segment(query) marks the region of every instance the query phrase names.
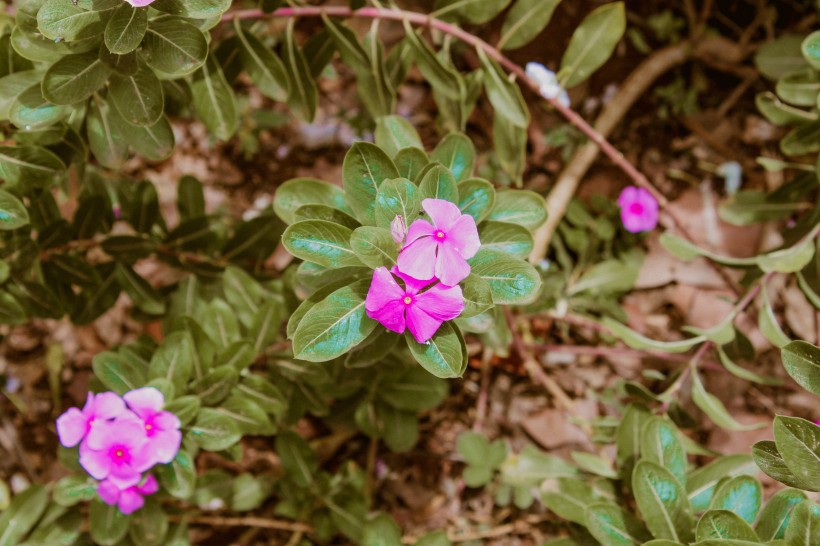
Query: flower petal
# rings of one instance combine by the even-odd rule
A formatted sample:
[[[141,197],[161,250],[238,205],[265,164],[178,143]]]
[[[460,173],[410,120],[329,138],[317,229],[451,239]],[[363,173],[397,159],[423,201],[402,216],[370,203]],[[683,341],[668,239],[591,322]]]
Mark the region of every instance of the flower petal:
[[[371,283],[366,297],[365,306],[366,310],[370,312],[375,312],[392,302],[400,300],[403,296],[405,291],[400,287],[395,279],[385,267],[379,267],[374,271]]]
[[[120,488],[118,487],[109,480],[105,480],[98,483],[97,492],[101,500],[108,505],[115,505],[119,499],[121,492]]]
[[[439,246],[437,242],[430,237],[423,237],[405,246],[398,256],[397,264],[400,271],[405,274],[417,279],[429,279],[435,276],[436,251]]]
[[[144,504],[144,500],[141,494],[133,487],[123,491],[117,504],[121,513],[128,515],[140,509]]]
[[[400,271],[397,266],[393,266],[390,273],[392,273],[404,281],[407,292],[414,295],[436,280],[435,277],[430,278],[425,280],[417,279]]]
[[[176,456],[179,450],[182,436],[180,430],[160,430],[151,438],[148,450],[156,462],[164,464],[170,463]]]
[[[121,397],[113,392],[103,392],[95,396],[93,403],[93,413],[95,419],[111,419],[120,415],[125,409],[125,404]]]
[[[403,333],[406,326],[405,315],[406,305],[400,300],[394,300],[380,309],[373,311],[366,309],[367,315],[381,324],[387,329],[397,333]]]
[[[437,319],[429,315],[417,305],[412,305],[407,308],[407,327],[415,339],[419,343],[424,343],[430,339],[440,327],[443,321]]]
[[[138,484],[142,478],[142,474],[130,465],[118,465],[112,464],[108,476],[108,480],[109,480],[123,491]]]
[[[74,447],[84,438],[88,429],[88,419],[78,408],[70,408],[57,419],[56,426],[59,440],[62,445],[66,447]]]
[[[416,305],[429,315],[438,320],[445,321],[453,319],[460,315],[463,310],[465,305],[461,288],[457,286],[448,287],[440,283],[434,286],[430,289],[417,295],[415,299]]]
[[[435,275],[445,286],[455,286],[469,275],[471,269],[469,265],[459,252],[455,250],[454,246],[447,244],[443,244],[439,246],[438,254],[435,263]]]
[[[469,215],[463,215],[447,230],[445,245],[453,245],[455,248],[464,259],[472,258],[477,252],[481,244],[475,221],[473,217]]]
[[[435,227],[425,220],[423,219],[416,219],[411,225],[407,233],[405,246],[408,245],[421,237],[432,236],[435,231]]]
[[[79,463],[94,479],[101,480],[107,478],[110,473],[111,467],[111,461],[106,452],[93,450],[89,447],[87,442],[80,443],[79,458]]]
[[[454,223],[459,219],[462,214],[458,206],[446,200],[427,198],[422,201],[422,207],[432,220],[435,227],[436,228],[447,232]]]
[[[159,486],[156,479],[152,474],[147,474],[142,484],[136,486],[137,491],[143,495],[151,495],[155,493],[159,490]]]
[[[162,411],[153,417],[153,425],[160,430],[175,430],[180,428],[180,422],[178,417],[172,413],[166,411]]]
[[[622,209],[626,209],[631,204],[638,200],[638,187],[632,186],[628,186],[623,189],[618,198],[617,203]]]
[[[144,419],[162,410],[164,403],[164,398],[162,394],[158,389],[151,387],[145,387],[127,392],[123,397],[132,411],[137,414],[140,418]]]

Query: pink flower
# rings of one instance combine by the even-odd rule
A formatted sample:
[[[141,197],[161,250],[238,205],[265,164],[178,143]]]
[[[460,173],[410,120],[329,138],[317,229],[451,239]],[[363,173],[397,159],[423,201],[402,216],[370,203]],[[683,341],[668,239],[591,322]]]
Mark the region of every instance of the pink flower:
[[[480,247],[480,242],[475,221],[472,216],[462,214],[457,206],[445,200],[428,198],[422,201],[422,206],[432,220],[432,224],[422,219],[414,221],[407,234],[407,243],[399,255],[397,263],[400,271],[405,274],[417,279],[430,279],[436,276],[445,286],[454,286],[469,275],[470,267],[466,260],[474,256]]]
[[[424,343],[432,337],[443,322],[457,317],[465,307],[461,288],[457,286],[448,287],[439,282],[424,292],[420,291],[432,283],[434,279],[420,281],[400,272],[394,267],[392,272],[405,282],[405,288],[401,287],[385,266],[374,270],[373,279],[366,298],[365,307],[368,316],[379,322],[389,330],[399,333],[409,330],[418,343]]]
[[[117,417],[125,411],[125,405],[122,399],[116,394],[112,392],[106,392],[95,395],[89,391],[87,399],[82,411],[76,408],[70,408],[57,419],[56,426],[60,443],[66,447],[73,447],[80,443],[89,433],[93,426]]]
[[[658,220],[658,202],[646,189],[632,186],[627,186],[621,193],[617,202],[621,209],[621,216],[622,222],[627,231],[634,233],[653,230],[657,226]]]
[[[391,223],[390,226],[391,235],[395,243],[399,244],[403,242],[407,232],[406,226],[402,216],[398,214]]]
[[[152,387],[146,387],[127,392],[123,397],[130,408],[141,420],[144,428],[144,432],[148,439],[149,450],[154,456],[156,462],[166,464],[172,461],[179,450],[182,436],[180,430],[180,421],[174,414],[162,410],[164,403],[164,397],[160,391]]]
[[[125,1],[134,7],[144,7],[149,5],[155,1],[156,0],[127,0]]]
[[[128,411],[128,415],[119,417],[116,421],[100,423],[92,428],[85,441],[81,444],[79,461],[82,467],[93,477],[98,480],[108,480],[121,489],[136,485],[140,480],[141,474],[155,464],[155,458],[142,421]]]
[[[144,497],[156,493],[159,488],[157,481],[152,475],[147,475],[142,483],[125,488],[121,488],[110,480],[101,481],[98,485],[97,491],[102,501],[109,505],[117,505],[119,509],[123,514],[128,515],[140,509],[144,504]]]

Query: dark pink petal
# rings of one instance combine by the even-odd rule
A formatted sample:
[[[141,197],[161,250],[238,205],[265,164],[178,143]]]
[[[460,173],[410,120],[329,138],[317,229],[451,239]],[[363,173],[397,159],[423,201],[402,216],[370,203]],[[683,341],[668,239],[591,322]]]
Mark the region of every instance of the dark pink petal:
[[[439,246],[437,242],[430,237],[423,237],[405,246],[398,256],[397,264],[400,271],[405,274],[417,279],[429,279],[435,276],[436,253]]]
[[[152,422],[154,426],[160,430],[175,430],[180,428],[180,422],[177,416],[172,413],[164,411],[155,415]]]
[[[143,495],[151,495],[155,493],[159,490],[159,486],[157,481],[153,475],[147,474],[145,478],[144,482],[135,487],[139,493]]]
[[[407,327],[415,339],[419,343],[424,343],[432,337],[441,325],[443,321],[437,319],[432,317],[425,312],[417,305],[410,305],[407,310]]]
[[[111,460],[107,453],[100,451],[96,451],[88,447],[88,443],[84,442],[80,444],[79,457],[79,463],[94,479],[101,480],[107,478],[110,473],[111,467]]]
[[[118,507],[121,513],[128,515],[140,509],[144,504],[144,500],[141,494],[135,488],[131,487],[124,491],[122,493],[118,502]]]
[[[162,394],[158,389],[151,387],[146,387],[127,392],[123,397],[132,411],[137,414],[140,418],[145,419],[156,413],[160,412],[164,404],[164,398]]]
[[[149,443],[151,453],[156,463],[166,464],[171,462],[176,456],[179,450],[182,436],[180,430],[160,430],[152,437]]]
[[[57,419],[56,424],[57,431],[60,443],[66,447],[74,447],[84,438],[88,429],[88,419],[78,408],[70,408]]]
[[[121,492],[120,488],[107,479],[98,483],[97,492],[103,502],[109,505],[115,505],[119,499]]]
[[[424,280],[414,278],[401,272],[396,265],[392,267],[391,273],[400,278],[405,283],[406,291],[414,295],[436,280],[435,277]]]
[[[433,318],[443,321],[451,320],[460,315],[464,308],[464,301],[461,288],[458,286],[447,287],[439,283],[428,290],[417,295],[415,298],[416,305]]]
[[[392,302],[400,299],[404,296],[404,291],[385,267],[379,267],[374,271],[371,283],[366,297],[365,306],[366,310],[372,312],[377,311]]]
[[[622,209],[627,208],[638,199],[638,188],[634,186],[628,186],[623,189],[618,198],[617,203]]]
[[[94,400],[95,396],[92,392],[88,392],[85,404],[82,411],[89,416],[93,415],[94,404]]]
[[[96,395],[93,402],[93,415],[95,419],[111,419],[120,415],[125,409],[125,404],[121,398],[114,392],[104,392]]]
[[[432,220],[435,228],[448,232],[452,225],[459,219],[462,214],[458,206],[448,201],[441,199],[435,199],[427,198],[422,201],[422,206]]]
[[[411,225],[407,233],[406,242],[405,246],[408,245],[421,237],[428,236],[432,236],[435,231],[435,227],[425,220],[423,219],[416,219]]]
[[[400,300],[395,300],[375,311],[366,310],[367,315],[381,324],[387,329],[397,333],[403,333],[405,329],[405,310],[407,306]]]
[[[439,245],[438,255],[435,264],[435,275],[445,286],[455,286],[469,275],[471,269],[469,265],[461,255],[452,245],[446,244]]]
[[[463,215],[447,230],[445,245],[453,245],[464,259],[472,258],[477,252],[481,245],[475,221],[473,217],[469,215]]]

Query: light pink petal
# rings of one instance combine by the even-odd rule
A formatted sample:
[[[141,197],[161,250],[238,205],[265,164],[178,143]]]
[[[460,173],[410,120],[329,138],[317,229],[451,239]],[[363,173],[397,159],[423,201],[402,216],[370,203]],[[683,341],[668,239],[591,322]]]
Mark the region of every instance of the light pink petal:
[[[424,343],[432,337],[441,325],[443,321],[437,319],[432,317],[426,313],[417,305],[410,305],[407,310],[407,327],[418,343]]]
[[[366,297],[365,306],[366,310],[372,312],[377,311],[390,303],[401,299],[404,294],[404,290],[400,287],[395,279],[385,267],[379,267],[374,271],[371,283]]]
[[[85,404],[82,411],[89,416],[93,414],[94,404],[94,400],[95,396],[92,392],[88,392]]]
[[[134,7],[144,7],[149,5],[155,1],[156,0],[126,0],[127,2],[128,3]]]
[[[109,480],[106,480],[99,482],[97,492],[103,502],[109,505],[116,505],[117,502],[121,494],[121,490]]]
[[[91,429],[88,435],[87,440],[90,448],[97,450],[102,450],[114,444],[121,444],[127,446],[131,449],[139,447],[148,441],[142,421],[135,417],[129,417],[127,413],[114,421],[108,422],[105,421],[96,423]]]
[[[136,487],[138,492],[143,495],[151,495],[155,493],[159,490],[159,486],[157,481],[153,475],[147,474],[145,478],[144,482]]]
[[[156,462],[164,464],[170,463],[176,456],[180,448],[182,433],[178,430],[160,430],[152,437],[149,443],[150,449],[148,450]]]
[[[422,206],[432,220],[435,227],[436,228],[447,232],[450,228],[462,215],[458,206],[448,201],[441,199],[435,199],[427,198],[422,201]]]
[[[631,214],[624,210],[621,210],[621,219],[624,226],[626,230],[632,233],[637,233],[643,231],[642,222],[640,217],[633,214]]]
[[[111,468],[111,460],[107,453],[100,451],[96,451],[88,447],[88,443],[84,442],[80,445],[79,456],[79,463],[92,477],[98,480],[103,480],[109,476]]]
[[[108,477],[109,480],[123,491],[138,484],[142,477],[141,473],[137,471],[129,465],[112,465]]]
[[[444,244],[439,246],[438,255],[435,264],[435,275],[445,286],[455,286],[469,275],[471,269],[469,265],[459,252],[451,245]]]
[[[432,236],[435,231],[435,227],[425,220],[423,219],[416,219],[411,225],[407,233],[405,247],[421,237]]]
[[[403,333],[405,329],[405,311],[407,306],[400,300],[394,300],[380,309],[373,311],[366,309],[367,315],[381,324],[387,329],[397,333]]]
[[[125,404],[121,398],[114,392],[103,392],[95,396],[93,403],[93,414],[95,419],[111,419],[120,415],[125,409]]]
[[[162,410],[164,402],[164,398],[162,394],[158,389],[151,387],[146,387],[127,392],[123,397],[132,411],[140,417],[144,419]]]
[[[401,272],[396,265],[390,271],[404,281],[407,293],[415,294],[436,280],[434,277],[424,280],[414,278]]]
[[[462,291],[459,286],[447,287],[439,283],[434,286],[430,289],[417,295],[415,299],[416,305],[433,318],[443,321],[451,320],[460,315],[464,308],[464,301]]]
[[[88,427],[88,419],[78,408],[70,408],[57,419],[56,424],[57,431],[60,443],[66,447],[74,447],[85,437]]]
[[[144,500],[141,494],[133,487],[122,492],[118,503],[118,507],[121,513],[128,515],[140,509],[144,504]]]
[[[474,218],[469,215],[463,215],[447,230],[445,245],[452,244],[455,248],[464,259],[470,259],[476,254],[481,244]]]
[[[634,186],[628,186],[622,190],[617,201],[618,205],[623,209],[629,208],[627,207],[638,199],[638,188]]]
[[[180,422],[177,416],[172,413],[165,411],[163,411],[154,416],[152,422],[154,426],[161,430],[175,430],[180,428]]]
[[[415,241],[404,247],[398,257],[397,264],[400,271],[405,274],[417,279],[429,279],[435,276],[436,253],[439,246],[437,242],[430,237],[425,237]]]

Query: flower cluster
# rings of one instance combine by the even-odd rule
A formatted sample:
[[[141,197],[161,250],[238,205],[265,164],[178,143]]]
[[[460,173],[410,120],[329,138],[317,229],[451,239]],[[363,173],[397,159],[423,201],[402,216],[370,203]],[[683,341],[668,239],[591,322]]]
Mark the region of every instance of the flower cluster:
[[[129,514],[139,509],[144,503],[143,497],[155,493],[159,488],[153,476],[143,474],[156,464],[167,464],[173,460],[180,448],[181,436],[179,419],[171,413],[163,410],[164,398],[160,390],[150,387],[128,391],[122,398],[113,392],[89,393],[84,409],[70,408],[57,419],[56,425],[60,443],[67,448],[79,445],[79,463],[95,479],[99,481],[97,492],[102,500],[109,505],[117,505],[122,513]]]
[[[464,310],[464,297],[458,284],[470,274],[470,265],[466,262],[476,254],[480,246],[476,223],[472,216],[463,214],[455,204],[439,199],[423,199],[422,207],[432,222],[418,218],[405,230],[404,219],[397,216],[391,224],[391,233],[396,243],[402,245],[396,265],[390,271],[385,267],[376,268],[366,299],[365,306],[367,314],[391,331],[403,333],[407,328],[419,344],[428,341],[445,321],[456,318]],[[396,281],[402,280],[403,286]]]

